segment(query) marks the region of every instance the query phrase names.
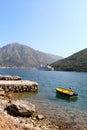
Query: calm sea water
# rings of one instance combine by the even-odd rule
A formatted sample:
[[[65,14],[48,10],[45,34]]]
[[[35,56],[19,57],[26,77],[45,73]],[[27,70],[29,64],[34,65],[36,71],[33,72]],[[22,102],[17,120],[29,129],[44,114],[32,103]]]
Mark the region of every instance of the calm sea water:
[[[0,74],[14,75],[18,75],[19,76],[23,78],[21,79],[27,80],[31,80],[39,83],[39,88],[38,93],[33,93],[35,94],[29,93],[24,93],[16,94],[16,98],[28,100],[32,102],[36,105],[37,109],[41,110],[40,111],[49,115],[55,116],[56,118],[60,118],[60,116],[62,120],[66,120],[70,122],[70,121],[73,116],[73,122],[75,122],[79,123],[79,119],[82,124],[83,122],[83,125],[86,129],[87,127],[86,125],[87,121],[87,73],[83,72],[71,72],[53,71],[36,71],[20,69],[2,69],[1,67],[0,72]],[[68,88],[71,86],[74,88],[72,89],[78,93],[78,98],[75,100],[68,100],[64,98],[60,97],[56,97],[56,93],[55,88],[58,87],[58,86]],[[63,119],[62,118],[63,116]]]

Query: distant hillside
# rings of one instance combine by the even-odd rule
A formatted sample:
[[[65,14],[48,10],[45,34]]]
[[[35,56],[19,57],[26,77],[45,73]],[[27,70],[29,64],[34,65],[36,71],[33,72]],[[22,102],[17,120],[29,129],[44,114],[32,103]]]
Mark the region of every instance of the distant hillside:
[[[1,48],[0,49],[0,67],[17,67],[22,68],[37,69],[40,65],[41,64],[49,64],[58,60],[62,58],[63,57],[49,54],[43,52],[37,51],[33,49],[28,46],[19,44],[20,43],[11,43],[13,44],[9,44]]]
[[[51,64],[54,68],[55,70],[70,71],[80,71],[87,72],[87,48],[85,49],[80,51],[66,58],[55,62]]]

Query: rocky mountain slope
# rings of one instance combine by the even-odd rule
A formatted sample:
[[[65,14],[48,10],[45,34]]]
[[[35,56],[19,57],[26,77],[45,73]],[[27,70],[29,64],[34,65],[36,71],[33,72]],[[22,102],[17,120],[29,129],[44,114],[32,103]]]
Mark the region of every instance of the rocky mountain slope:
[[[85,49],[80,51],[68,57],[61,60],[55,62],[51,64],[54,68],[55,70],[68,71],[80,71],[87,72],[87,48]]]
[[[9,44],[1,48],[0,49],[0,67],[17,67],[22,68],[37,69],[40,65],[41,64],[49,64],[58,60],[62,58],[61,56],[57,56],[55,55],[49,54],[35,50],[32,48],[28,46],[19,44],[20,43],[11,43],[13,44]]]

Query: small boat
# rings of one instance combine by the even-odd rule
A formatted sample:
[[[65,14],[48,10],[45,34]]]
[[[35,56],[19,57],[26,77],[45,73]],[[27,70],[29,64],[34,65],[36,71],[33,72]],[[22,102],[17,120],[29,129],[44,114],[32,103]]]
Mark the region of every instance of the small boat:
[[[59,87],[57,87],[56,90],[57,94],[61,94],[69,97],[77,97],[78,94],[75,92],[71,90]]]

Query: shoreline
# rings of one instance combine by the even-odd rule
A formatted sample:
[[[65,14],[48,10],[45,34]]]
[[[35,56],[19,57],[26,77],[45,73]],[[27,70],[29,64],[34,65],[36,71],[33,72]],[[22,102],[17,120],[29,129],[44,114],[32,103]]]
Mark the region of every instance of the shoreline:
[[[41,113],[45,115],[48,115],[50,120],[54,122],[55,122],[55,124],[59,125],[63,124],[62,125],[67,127],[67,130],[69,128],[71,130],[86,130],[87,128],[87,111],[83,111],[85,112],[78,110],[75,109],[75,110],[67,108],[68,109],[64,108],[60,107],[60,106],[55,108],[51,108],[49,105],[48,107],[46,108],[50,110],[46,111],[48,110],[43,110],[47,107],[43,107],[44,105],[42,107],[42,109],[39,109],[38,107],[37,111],[40,110],[41,110]],[[54,114],[54,110],[52,109],[55,109],[55,113]]]
[[[81,130],[84,129],[82,130],[86,130],[86,125],[84,128],[84,123],[80,121],[82,119],[78,120],[78,124],[74,121],[76,120],[73,115],[72,116],[70,115],[72,118],[72,120],[69,116],[67,119],[67,114],[65,118],[65,114],[60,116],[60,115],[61,114],[57,115],[53,113],[55,115],[53,118],[51,111],[49,110],[48,114],[47,112],[43,112],[43,110],[40,110],[42,109],[38,107],[38,109],[36,104],[35,107],[36,105],[36,110],[33,116],[29,117],[23,117],[15,116],[17,117],[7,114],[6,110],[5,112],[4,109],[6,105],[7,105],[10,100],[10,103],[12,99],[13,100],[11,97],[11,92],[9,95],[1,96],[0,97],[0,113],[2,113],[0,116],[2,119],[2,116],[1,115],[3,115],[3,118],[4,120],[4,117],[9,118],[7,119],[13,120],[13,124],[16,124],[18,129],[19,130],[26,130],[24,129],[28,127],[26,126],[31,127],[31,125],[34,130],[39,130],[40,127],[40,130],[79,130],[77,129]],[[44,117],[44,119],[39,119],[38,121],[37,117],[36,119],[37,115],[43,115]],[[31,129],[25,129],[28,130],[33,130]],[[70,112],[72,113],[71,114],[76,114],[74,113]],[[7,130],[11,130],[10,129],[7,129]],[[11,129],[12,130],[13,130],[15,129]],[[64,115],[64,119],[63,117]],[[1,121],[0,123],[1,125]],[[2,130],[4,130],[3,128]],[[39,129],[36,129],[37,128]]]
[[[87,128],[87,123],[86,125],[87,119],[87,113],[85,111],[83,112],[79,110],[75,109],[73,112],[73,109],[65,108],[60,106],[60,104],[57,108],[57,105],[54,109],[54,106],[51,105],[50,102],[47,101],[47,102],[40,101],[36,100],[32,100],[32,98],[29,98],[28,101],[33,103],[34,105],[35,103],[37,113],[44,115],[47,119],[54,123],[55,125],[60,127],[61,129],[63,126],[63,130],[68,130],[68,129],[71,130],[83,130],[81,129],[86,130]],[[19,100],[21,100],[20,95],[19,98],[18,96]],[[26,100],[28,99],[21,97]],[[15,98],[17,99],[16,95]],[[56,129],[51,129],[54,130]],[[54,111],[55,109],[55,113]],[[66,128],[67,126],[67,129]]]
[[[12,92],[19,92],[17,93],[22,92],[34,92],[38,91],[38,83],[33,81],[27,80],[22,80],[21,77],[17,76],[5,75],[0,75],[0,88],[4,90],[5,93]]]
[[[16,123],[18,129],[17,130],[35,130],[79,130],[86,130],[87,128],[86,121],[87,123],[87,112],[86,114],[81,113],[78,111],[67,110],[63,109],[60,106],[56,107],[58,106],[53,107],[49,101],[45,102],[44,102],[40,100],[32,100],[32,98],[31,97],[28,101],[34,104],[36,108],[34,115],[30,117],[22,117],[9,115],[5,110],[4,112],[5,107],[13,101],[11,100],[15,100],[15,97],[17,101],[18,99],[19,101],[18,97],[16,98],[15,93],[8,92],[6,93],[2,92],[2,93],[0,92],[1,96],[0,97],[0,105],[1,119],[4,118],[4,120],[9,118],[9,123],[12,118],[13,122],[14,127]],[[44,118],[42,119],[37,119],[37,116],[40,115],[44,116]],[[19,82],[23,81],[21,80],[17,81],[16,82],[15,80],[17,86],[17,83],[19,87],[18,81]],[[3,84],[9,81],[3,80]],[[10,83],[10,85],[14,85],[14,83]],[[25,83],[26,82],[22,82],[24,86]],[[24,95],[25,94],[21,92],[21,94],[22,94]],[[12,95],[14,95],[14,99],[13,98]],[[7,122],[3,121],[3,123],[5,123]],[[12,130],[12,129],[6,129],[8,130]],[[13,130],[16,130],[15,127]],[[0,130],[4,130],[5,129],[0,129]],[[13,81],[11,81],[10,82],[15,82]],[[6,85],[9,86],[9,84]],[[18,95],[20,95],[19,92]],[[29,128],[32,127],[32,129]],[[30,93],[32,94],[31,91]],[[10,123],[9,126],[10,128]],[[23,98],[22,100],[24,100]],[[1,121],[0,123],[2,123]],[[20,99],[21,101],[21,98]],[[37,128],[39,129],[36,129]]]
[[[5,112],[4,109],[7,105],[9,102],[10,101],[11,103],[11,95],[3,95],[5,96],[0,96],[0,119],[3,119],[1,120],[0,121],[0,126],[3,127],[4,125],[4,127],[8,127],[6,126],[7,122],[6,124],[5,120],[10,123],[11,122],[12,122],[13,128],[10,129],[11,126],[12,128],[11,124],[8,124],[9,129],[6,130],[13,130],[17,128],[17,130],[72,130],[70,129],[66,126],[62,124],[62,121],[61,124],[57,122],[56,124],[56,122],[49,119],[50,118],[45,115],[41,115],[41,113],[40,113],[36,111],[35,111],[34,115],[30,117],[26,117],[14,116],[8,114],[6,110]],[[38,114],[39,115],[43,117],[43,119],[37,118]],[[1,130],[7,129],[5,128],[4,129],[0,129]],[[15,126],[16,124],[16,128],[14,128]],[[3,126],[1,125],[2,122]]]

